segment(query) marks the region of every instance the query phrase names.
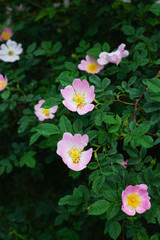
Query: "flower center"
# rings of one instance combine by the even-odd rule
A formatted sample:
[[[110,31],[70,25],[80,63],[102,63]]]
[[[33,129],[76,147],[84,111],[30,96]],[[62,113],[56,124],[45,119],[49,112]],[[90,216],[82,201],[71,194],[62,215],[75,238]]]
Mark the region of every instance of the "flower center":
[[[127,197],[127,203],[128,205],[126,206],[130,206],[132,209],[136,210],[137,207],[142,205],[140,203],[143,201],[141,200],[140,199],[139,194],[135,193],[133,194],[129,194]]]
[[[81,149],[78,149],[75,145],[68,151],[68,155],[71,157],[74,164],[78,164],[80,161],[81,153]]]
[[[2,37],[4,40],[8,40],[10,37],[10,33],[6,32],[4,32],[3,34],[2,32]]]
[[[8,53],[9,57],[10,56],[14,54],[14,51],[10,50]]]
[[[42,113],[47,117],[49,117],[50,113],[50,109],[46,109],[42,108]]]
[[[6,82],[5,81],[1,81],[0,84],[0,89],[4,86]]]
[[[86,105],[85,100],[85,96],[84,98],[85,94],[81,93],[76,93],[73,98],[73,101],[77,103],[77,107],[75,108],[82,108]]]
[[[90,72],[94,73],[98,68],[98,65],[95,63],[90,63],[92,64],[88,64],[87,68]]]

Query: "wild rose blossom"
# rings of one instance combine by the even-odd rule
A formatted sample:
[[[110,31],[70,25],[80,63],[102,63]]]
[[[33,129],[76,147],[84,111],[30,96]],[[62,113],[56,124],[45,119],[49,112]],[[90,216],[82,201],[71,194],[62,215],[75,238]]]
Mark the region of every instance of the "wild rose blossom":
[[[77,134],[73,135],[71,133],[67,132],[63,134],[63,136],[62,140],[58,142],[57,147],[57,154],[61,157],[63,161],[68,167],[69,168],[75,171],[80,171],[84,169],[87,165],[91,159],[93,150],[91,147],[88,151],[83,151],[83,148],[87,146],[89,140],[88,135],[84,134],[86,135]]]
[[[122,203],[123,203],[122,207],[122,211],[123,211],[128,215],[132,216],[136,214],[136,212],[142,214],[140,213],[144,213],[147,210],[151,208],[150,198],[148,195],[148,191],[147,193],[148,186],[144,184],[134,186],[130,185],[122,192]]]
[[[113,52],[109,53],[105,52],[100,53],[99,58],[97,61],[99,64],[104,65],[110,62],[112,63],[116,63],[114,64],[119,65],[120,62],[122,58],[127,57],[129,54],[130,53],[126,50],[124,50],[126,45],[122,43],[123,44],[120,44],[117,50]]]
[[[0,41],[4,41],[5,39],[5,41],[9,39],[13,36],[13,32],[11,28],[7,27],[5,27],[0,35]]]
[[[2,74],[0,74],[0,91],[4,90],[7,85],[8,81],[6,75],[4,78]]]
[[[74,79],[72,86],[70,85],[61,90],[61,93],[65,100],[63,100],[63,104],[71,111],[76,112],[77,110],[78,114],[83,115],[90,111],[94,110],[94,106],[95,105],[91,104],[95,97],[94,90],[94,86],[89,87],[89,84],[87,80]]]
[[[22,46],[21,44],[17,44],[16,42],[9,39],[6,43],[7,44],[2,44],[0,47],[0,60],[4,61],[5,62],[14,62],[20,59],[19,55],[22,53],[23,49],[22,50]]]
[[[78,66],[79,69],[83,71],[85,71],[91,74],[96,74],[100,72],[104,67],[102,65],[98,64],[98,63],[95,59],[94,60],[92,56],[87,55],[86,58],[86,60],[81,60],[81,62]]]
[[[57,105],[49,109],[47,109],[41,108],[42,104],[46,101],[44,100],[39,100],[38,104],[34,106],[35,111],[35,115],[38,117],[40,121],[44,121],[46,119],[53,119],[55,117],[54,112],[55,114],[58,108],[58,106]]]

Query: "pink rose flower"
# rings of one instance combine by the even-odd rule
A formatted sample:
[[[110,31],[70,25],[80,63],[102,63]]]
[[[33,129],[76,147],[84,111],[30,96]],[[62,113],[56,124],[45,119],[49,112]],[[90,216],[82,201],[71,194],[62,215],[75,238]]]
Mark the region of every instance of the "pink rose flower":
[[[57,111],[58,107],[57,105],[49,109],[47,109],[41,108],[42,104],[46,101],[44,100],[39,100],[38,104],[34,106],[35,111],[35,115],[38,117],[40,121],[42,121],[46,119],[52,119],[56,116],[53,114],[57,112],[55,111]]]
[[[125,168],[127,168],[127,164],[128,160],[124,161],[121,163],[120,164]]]
[[[7,41],[8,40],[13,36],[13,32],[11,28],[7,27],[5,27],[0,35],[0,41],[5,41],[3,40]]]
[[[87,146],[89,140],[88,135],[75,134],[74,137],[71,133],[67,132],[63,134],[63,136],[62,140],[58,142],[57,147],[57,154],[61,157],[63,161],[68,167],[69,168],[75,171],[79,171],[84,169],[91,159],[93,150],[91,147],[88,151],[83,151],[83,148]]]
[[[71,111],[76,112],[77,110],[78,114],[83,115],[90,111],[94,110],[94,106],[95,105],[91,104],[95,97],[94,90],[94,86],[89,87],[89,84],[87,80],[74,79],[72,86],[70,85],[61,90],[61,93],[65,100],[63,100],[63,104]]]
[[[126,45],[125,44],[121,44],[116,51],[110,53],[104,52],[100,53],[99,58],[97,61],[99,64],[104,65],[110,62],[112,63],[116,63],[114,64],[119,65],[120,62],[122,58],[126,57],[130,54],[129,53],[126,49],[125,51],[124,49]]]
[[[122,207],[122,211],[123,211],[128,215],[132,216],[136,214],[136,212],[142,214],[140,213],[144,213],[147,210],[151,208],[150,198],[148,195],[148,191],[147,193],[148,186],[144,184],[134,186],[130,185],[122,192],[122,203],[123,203]]]
[[[96,74],[100,72],[104,67],[102,65],[98,64],[96,60],[92,58],[94,57],[87,55],[86,58],[86,62],[85,60],[81,60],[81,62],[78,66],[79,69],[83,71],[85,71],[92,74]]]
[[[6,75],[4,78],[3,75],[0,74],[0,91],[4,90],[7,85],[8,81]]]

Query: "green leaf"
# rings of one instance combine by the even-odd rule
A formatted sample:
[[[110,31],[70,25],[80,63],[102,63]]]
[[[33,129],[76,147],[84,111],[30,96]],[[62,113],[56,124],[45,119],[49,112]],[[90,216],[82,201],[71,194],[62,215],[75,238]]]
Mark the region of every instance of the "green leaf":
[[[117,199],[117,193],[113,190],[103,190],[102,193],[105,198],[109,201],[116,201]]]
[[[131,131],[131,135],[136,136],[141,136],[148,132],[152,124],[151,120],[150,122],[148,121],[147,123],[147,121],[143,123],[138,126],[138,128],[136,128]]]
[[[124,161],[123,155],[121,154],[114,154],[116,155],[112,155],[110,159],[112,161],[110,162],[116,163],[120,163]]]
[[[82,198],[77,196],[71,195],[66,195],[66,196],[60,199],[58,203],[60,206],[67,205],[76,206],[80,204],[81,204],[82,200]]]
[[[150,240],[159,240],[159,239],[158,235],[155,235],[151,236]]]
[[[97,201],[93,203],[90,207],[89,211],[88,212],[89,215],[100,215],[106,212],[109,206],[109,203],[105,200],[97,200]]]
[[[45,17],[48,13],[44,11],[41,12],[36,16],[35,21],[36,22],[40,20],[41,18]]]
[[[118,239],[116,238],[120,235],[121,231],[121,227],[120,223],[116,222],[118,221],[114,221],[110,223],[109,226],[109,234],[112,239]]]
[[[95,85],[96,87],[101,88],[102,87],[102,83],[100,78],[98,76],[94,75],[89,77],[89,81]]]
[[[61,131],[65,133],[66,132],[72,132],[72,125],[70,121],[66,116],[62,116],[59,121],[59,126]]]
[[[150,113],[155,111],[159,111],[160,109],[160,104],[155,102],[146,102],[143,106],[143,108],[146,113]]]
[[[102,82],[102,85],[103,89],[106,89],[109,85],[111,82],[111,80],[107,78],[104,78]]]
[[[106,42],[105,42],[102,47],[102,50],[105,52],[109,52],[110,51],[110,47],[108,43]]]
[[[157,102],[160,102],[160,93],[153,93],[150,95],[150,99]]]
[[[73,128],[75,132],[77,132],[82,129],[83,125],[81,120],[80,119],[76,119],[73,124]]]
[[[104,113],[103,112],[99,112],[99,114],[98,112],[95,118],[95,123],[97,126],[101,126],[104,118]]]
[[[114,117],[110,115],[106,115],[104,119],[104,122],[112,124],[116,124],[117,122],[114,118]]]
[[[27,51],[26,49],[27,54],[31,54],[36,48],[37,45],[36,42],[33,42],[32,44],[28,46]]]
[[[1,98],[4,100],[6,100],[10,97],[11,93],[8,89],[7,91],[5,91],[1,94]]]
[[[36,56],[41,56],[45,54],[44,50],[42,49],[37,49],[36,52],[35,50],[33,54]]]
[[[97,48],[92,48],[88,50],[87,53],[88,55],[98,58],[99,54],[101,53],[101,49]]]
[[[152,79],[147,80],[147,85],[149,89],[150,90],[154,93],[160,93],[160,79],[156,78],[152,78]]]
[[[107,133],[105,132],[101,132],[98,137],[98,143],[101,144],[102,144],[106,141],[107,137]]]
[[[24,152],[24,155],[21,157],[20,162],[20,167],[24,166],[24,164],[27,166],[31,168],[34,168],[36,164],[36,162],[35,158],[32,157],[37,153],[33,151],[28,151],[30,152]]]
[[[139,144],[143,147],[145,148],[149,148],[153,147],[153,138],[150,136],[146,135],[144,136],[143,136],[139,138],[138,139]]]
[[[149,239],[147,234],[144,232],[138,232],[137,235],[137,239],[140,240],[148,240]]]
[[[146,184],[151,184],[153,180],[152,171],[152,169],[151,168],[147,168],[144,174],[144,178],[146,182]]]
[[[115,125],[111,127],[108,132],[110,133],[114,133],[118,132],[118,131],[120,127],[121,126]]]
[[[39,133],[35,133],[35,134],[31,136],[30,140],[29,145],[31,145],[35,142],[36,142],[40,135]]]
[[[77,69],[77,67],[74,63],[70,62],[65,62],[65,66],[67,70],[74,71],[78,70]]]
[[[52,49],[54,54],[59,52],[60,51],[62,47],[62,43],[58,41],[59,42],[57,42],[54,44]]]
[[[98,131],[94,130],[92,130],[85,133],[89,136],[89,141],[93,141],[91,140],[95,138],[98,136]]]
[[[46,137],[54,134],[59,134],[60,132],[60,131],[56,125],[48,123],[43,123],[39,125],[38,125],[35,130],[41,135],[46,136]]]
[[[111,203],[110,206],[107,211],[107,219],[109,220],[115,217],[118,213],[120,209],[120,207],[118,203]]]
[[[149,10],[150,11],[157,16],[160,16],[160,5],[155,3],[153,4],[152,4]]]
[[[48,109],[60,104],[62,101],[60,98],[55,98],[51,97],[46,100],[45,101],[42,105],[41,108],[43,108]]]
[[[127,35],[130,36],[135,34],[135,29],[130,25],[123,25],[122,30],[126,36]]]

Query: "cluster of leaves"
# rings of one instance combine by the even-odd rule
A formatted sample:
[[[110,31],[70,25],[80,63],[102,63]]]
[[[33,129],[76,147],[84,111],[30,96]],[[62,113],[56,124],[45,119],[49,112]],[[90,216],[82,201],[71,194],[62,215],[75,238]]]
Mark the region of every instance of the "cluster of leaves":
[[[160,34],[158,30],[160,22],[160,5],[150,1],[135,1],[131,3],[125,3],[119,0],[109,1],[73,0],[67,9],[61,1],[59,7],[55,8],[52,1],[48,0],[44,3],[37,1],[26,1],[21,11],[15,10],[20,1],[8,2],[2,1],[3,8],[0,9],[1,29],[7,23],[7,19],[11,17],[11,25],[14,33],[13,40],[21,42],[24,50],[19,62],[11,63],[0,62],[0,73],[8,77],[8,87],[1,93],[0,112],[1,136],[0,140],[1,152],[0,158],[1,196],[0,239],[9,240],[15,239],[32,240],[50,240],[109,239],[158,240],[160,236],[160,165],[158,155],[160,140],[160,80],[159,75],[160,53]],[[89,135],[89,144],[94,150],[94,154],[86,169],[81,172],[69,171],[56,154],[57,143],[65,132],[85,134]],[[94,111],[82,116],[69,111],[63,105],[60,90],[66,86],[71,84],[75,78],[86,79],[95,87],[96,98]],[[108,65],[96,76],[78,70],[77,66],[80,62],[88,54],[97,59],[100,52],[104,51],[109,52],[116,48],[122,41],[126,44],[130,54],[128,58],[123,59],[119,66]],[[121,198],[122,192],[128,185],[133,185],[146,183],[151,200],[151,209],[140,215],[128,216],[121,210],[122,202]],[[44,108],[49,108],[59,104],[58,110],[54,119],[39,123],[34,113],[34,106],[40,99],[45,99]],[[127,170],[119,164],[128,159]],[[9,15],[5,13],[8,3],[12,10]]]

